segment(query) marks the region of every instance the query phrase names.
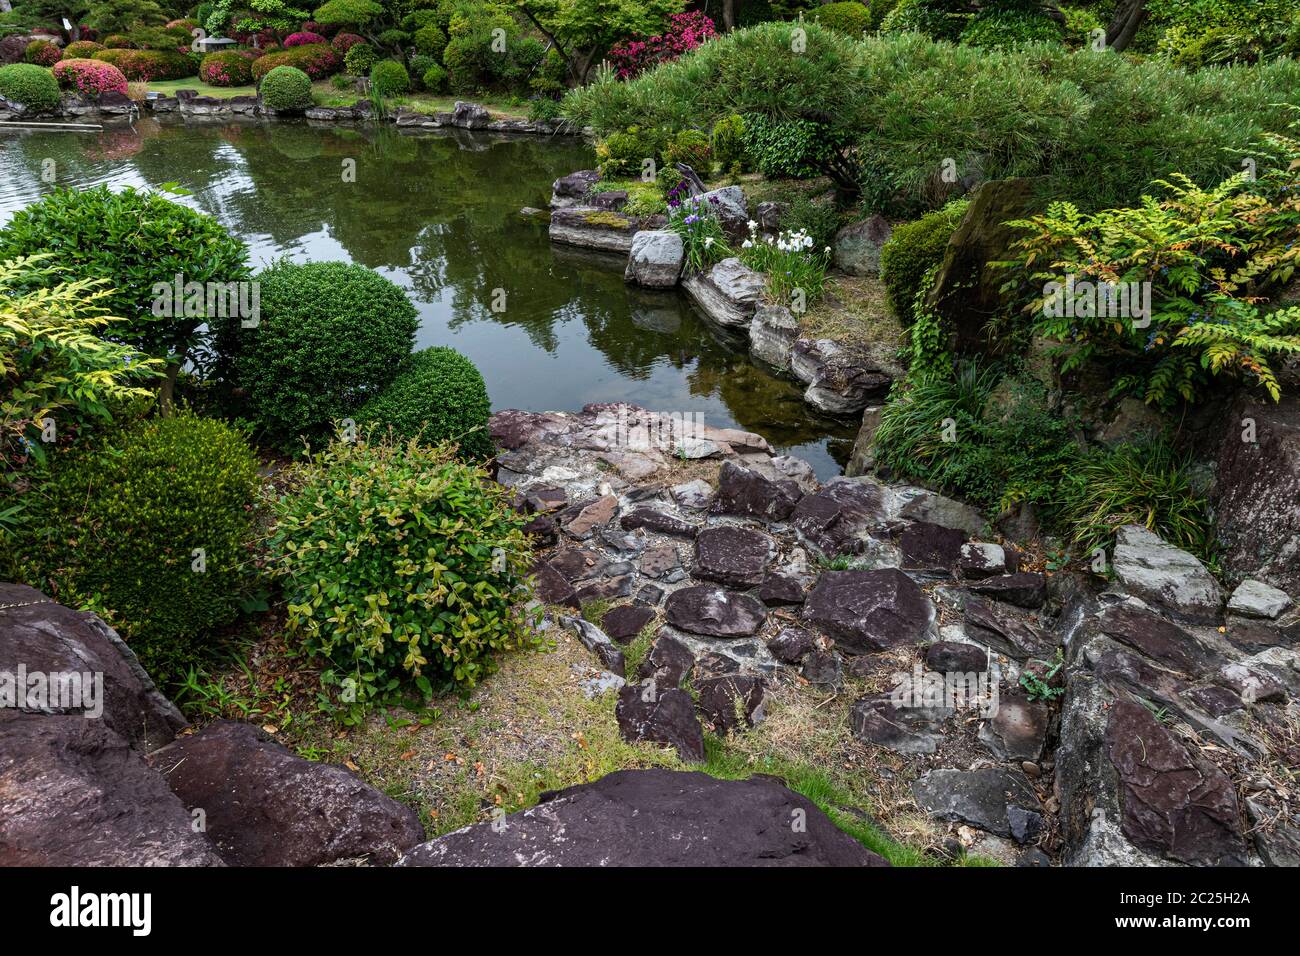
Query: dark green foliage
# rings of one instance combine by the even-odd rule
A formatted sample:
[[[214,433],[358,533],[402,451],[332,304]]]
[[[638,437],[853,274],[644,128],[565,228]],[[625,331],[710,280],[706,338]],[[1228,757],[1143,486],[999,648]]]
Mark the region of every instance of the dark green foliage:
[[[744,149],[749,162],[762,174],[771,178],[805,178],[818,175],[833,152],[848,144],[844,133],[827,124],[804,119],[772,119],[760,114],[748,114],[744,120]]]
[[[402,64],[394,60],[384,60],[374,65],[370,73],[371,89],[374,94],[383,97],[401,95],[410,91],[410,79],[406,69]]]
[[[927,272],[941,263],[948,241],[964,214],[968,204],[965,200],[952,203],[942,209],[927,214],[916,221],[897,227],[881,252],[881,278],[886,288],[888,298],[896,316],[905,327],[910,326],[915,319],[914,306]]]
[[[257,461],[243,434],[216,420],[181,412],[174,417],[141,421],[111,437],[104,446],[53,455],[26,498],[29,519],[22,524],[15,552],[21,578],[64,604],[90,606],[103,614],[119,631],[155,678],[176,678],[207,649],[212,633],[236,618],[254,545],[252,511],[257,489]]]
[[[743,162],[744,154],[744,141],[745,123],[741,116],[733,114],[718,120],[714,125],[710,143],[714,159],[724,171],[730,171],[735,165]]]
[[[637,127],[630,127],[625,130],[612,133],[596,146],[596,152],[599,171],[604,179],[636,178],[641,175],[647,160],[652,160],[657,164],[661,161],[662,139],[656,131]]]
[[[814,7],[808,18],[831,29],[849,36],[862,37],[871,27],[871,14],[867,5],[857,0],[847,0],[847,2],[834,2]]]
[[[390,699],[410,685],[425,697],[447,685],[471,687],[495,669],[498,653],[539,645],[521,610],[527,596],[525,577],[532,562],[521,518],[509,505],[509,491],[491,481],[483,470],[455,460],[449,448],[360,442],[335,442],[305,466],[299,486],[274,504],[276,529],[270,543],[272,562],[288,603],[288,628],[310,654],[328,663],[323,682],[353,688],[355,703],[340,715],[354,721],[369,706]]]
[[[49,68],[27,63],[16,63],[0,67],[0,94],[6,98],[24,105],[35,111],[50,111],[58,107],[61,98],[58,84]]]
[[[128,320],[111,328],[111,336],[130,342],[148,354],[160,357],[186,354],[203,340],[198,330],[205,315],[156,315],[157,284],[174,285],[176,275],[182,275],[185,283],[228,283],[246,281],[249,276],[246,246],[215,219],[168,200],[155,193],[127,188],[117,194],[105,186],[80,191],[58,189],[17,213],[0,234],[0,260],[52,251],[58,255],[51,261],[52,282],[98,279],[115,291],[100,303],[108,313]]]
[[[447,81],[447,74],[445,69],[439,65],[433,64],[426,69],[422,75],[422,82],[427,91],[433,93],[442,93]]]
[[[344,68],[347,73],[354,76],[366,76],[378,58],[372,46],[368,44],[358,43],[348,49],[344,57]]]
[[[1061,42],[1063,36],[1061,26],[1039,9],[1029,10],[992,8],[971,18],[959,37],[962,43],[979,47],[994,48],[1029,42]]]
[[[278,111],[292,111],[309,109],[313,104],[311,80],[305,72],[294,67],[285,65],[274,67],[263,78],[259,87],[259,92],[263,103],[267,108]]]
[[[683,163],[706,175],[711,168],[712,159],[709,136],[699,130],[689,129],[679,132],[664,149],[664,162],[670,164]]]
[[[296,264],[281,260],[258,275],[261,291],[261,318],[257,328],[242,328],[238,322],[224,322],[217,342],[230,383],[244,390],[250,416],[274,441],[290,442],[301,435],[316,436],[333,421],[351,415],[392,381],[409,357],[418,323],[416,311],[398,285],[361,265],[332,262]]]
[[[486,458],[495,452],[487,428],[491,403],[481,374],[470,360],[451,348],[435,347],[415,353],[403,371],[378,395],[363,406],[355,418],[362,427],[374,426],[378,432],[391,432],[399,439],[417,438],[426,443],[457,442],[463,457]]]

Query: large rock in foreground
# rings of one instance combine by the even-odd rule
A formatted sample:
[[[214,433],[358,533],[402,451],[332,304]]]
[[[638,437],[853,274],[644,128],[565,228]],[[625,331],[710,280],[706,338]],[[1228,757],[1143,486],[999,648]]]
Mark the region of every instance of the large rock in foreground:
[[[650,769],[618,771],[591,783],[544,795],[538,806],[505,817],[502,821],[476,824],[417,847],[401,859],[399,866],[885,866],[887,862],[839,829],[811,801],[765,776],[741,781],[719,780],[702,773]]]
[[[1225,602],[1222,588],[1201,562],[1192,555],[1164,542],[1158,535],[1139,525],[1125,525],[1118,530],[1113,562],[1115,576],[1125,590],[1180,617],[1201,621],[1215,621]]]
[[[755,272],[733,257],[721,261],[706,272],[693,274],[683,281],[683,287],[707,317],[725,327],[748,328],[753,318],[766,286],[765,276]]]
[[[0,610],[0,672],[16,674],[21,663],[29,674],[60,675],[71,680],[73,676],[85,686],[78,702],[71,706],[47,706],[49,712],[76,714],[99,710],[103,723],[133,746],[146,751],[166,744],[188,723],[174,705],[160,693],[132,652],[114,630],[93,614],[77,611],[53,602],[38,590],[19,584],[0,584],[0,605],[17,605]],[[24,708],[0,710],[0,721]],[[95,695],[102,689],[102,700]]]
[[[228,864],[248,866],[313,866],[342,859],[363,858],[386,865],[425,838],[417,813],[365,783],[344,767],[312,762],[297,756],[252,725],[222,720],[151,755],[149,760],[187,807],[201,809],[206,819],[206,832]]]
[[[70,715],[25,715],[0,721],[0,866],[220,866],[223,862],[205,836],[196,830],[191,813],[168,788],[166,782],[103,721]]]
[[[652,288],[672,288],[677,284],[683,264],[684,250],[681,237],[671,230],[642,230],[633,236],[627,265],[625,269],[625,281]]]

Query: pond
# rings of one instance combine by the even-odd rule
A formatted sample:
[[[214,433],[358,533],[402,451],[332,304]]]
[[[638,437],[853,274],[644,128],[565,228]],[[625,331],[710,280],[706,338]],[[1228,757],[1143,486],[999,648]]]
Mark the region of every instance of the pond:
[[[620,261],[550,244],[544,223],[526,221],[518,212],[524,206],[546,207],[554,178],[593,164],[592,149],[576,139],[508,138],[454,131],[409,135],[388,127],[359,129],[292,124],[160,123],[150,117],[129,128],[92,133],[7,131],[0,133],[0,224],[51,187],[50,180],[66,186],[158,187],[175,181],[191,193],[176,199],[214,216],[247,243],[258,266],[283,256],[298,261],[345,260],[371,267],[405,288],[421,314],[416,346],[449,345],[467,355],[483,371],[494,409],[577,410],[588,402],[629,401],[655,410],[699,414],[706,424],[755,430],[779,448],[807,458],[823,478],[839,473],[848,456],[856,429],[853,423],[819,417],[801,401],[802,387],[750,361],[744,347],[705,321],[679,292],[649,293],[627,288]]]

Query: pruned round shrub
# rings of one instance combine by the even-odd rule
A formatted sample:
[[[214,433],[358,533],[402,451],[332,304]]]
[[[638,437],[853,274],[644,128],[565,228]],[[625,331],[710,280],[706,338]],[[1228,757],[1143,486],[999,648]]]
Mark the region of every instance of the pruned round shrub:
[[[745,154],[755,168],[768,178],[810,178],[822,172],[822,164],[847,142],[848,136],[842,129],[817,121],[805,119],[774,119],[761,114],[749,114],[744,119]]]
[[[711,167],[712,159],[709,136],[699,130],[687,129],[679,132],[664,150],[663,156],[665,163],[673,164],[682,163],[689,165],[694,169],[707,174]]]
[[[341,56],[345,56],[348,51],[355,45],[366,43],[365,38],[357,34],[348,32],[339,32],[331,42],[332,49]]]
[[[275,68],[282,66],[292,67],[304,73],[313,81],[326,78],[339,70],[340,64],[339,56],[326,44],[311,44],[282,50],[274,53],[269,53],[257,59],[253,65],[253,78],[259,81]]]
[[[290,111],[308,109],[313,105],[311,79],[306,73],[292,66],[278,66],[264,74],[259,89],[263,105],[269,109],[279,111]],[[264,58],[254,63],[254,71],[257,64],[263,62]]]
[[[113,49],[132,49],[136,47],[135,43],[129,36],[121,34],[111,34],[104,38],[103,44],[106,48]]]
[[[91,59],[82,59],[75,58],[60,60],[52,69],[52,74],[63,89],[74,90],[84,95],[95,96],[106,92],[127,93],[127,78],[119,69],[108,63]]]
[[[91,58],[95,53],[105,49],[104,45],[93,41],[85,40],[80,40],[69,44],[64,49],[64,59]]]
[[[449,39],[436,23],[427,23],[414,32],[413,38],[416,49],[420,53],[438,58],[442,56]]]
[[[400,287],[364,266],[334,262],[296,264],[282,260],[260,273],[260,322],[256,328],[242,328],[237,321],[220,324],[218,351],[229,364],[228,379],[245,393],[250,415],[274,441],[291,441],[300,435],[317,435],[332,421],[353,415],[368,399],[380,393],[402,369],[410,354],[418,324],[416,311]]]
[[[108,313],[127,320],[113,326],[113,337],[129,341],[151,356],[164,356],[181,351],[190,344],[203,317],[155,316],[156,284],[172,285],[178,273],[188,282],[238,282],[248,279],[247,247],[214,218],[170,201],[156,193],[129,188],[116,192],[102,186],[85,190],[59,189],[18,211],[0,233],[0,261],[58,250],[58,256],[50,261],[50,283],[98,279],[113,291],[99,302]]]
[[[0,96],[23,105],[37,112],[56,110],[60,102],[60,92],[58,83],[49,69],[33,64],[19,63],[0,67]]]
[[[63,55],[61,49],[50,41],[37,39],[30,42],[25,49],[24,59],[28,63],[48,67],[59,61]]]
[[[355,690],[344,717],[355,720],[364,709],[393,698],[399,684],[426,696],[447,686],[470,688],[496,669],[499,653],[541,646],[524,609],[531,558],[519,515],[509,506],[508,493],[478,468],[454,459],[449,448],[356,441],[334,442],[302,468],[300,486],[273,504],[276,529],[269,543],[271,563],[287,601],[289,634],[300,640],[308,654],[327,663],[322,682]]]
[[[165,29],[170,30],[183,30],[187,35],[192,33],[193,30],[199,28],[200,24],[194,20],[183,18],[171,20],[165,24]]]
[[[329,42],[324,36],[314,32],[308,31],[304,31],[291,34],[285,38],[283,46],[289,48],[307,45],[326,44]]]
[[[258,462],[244,435],[222,422],[182,412],[173,417],[141,421],[110,437],[106,446],[55,454],[26,497],[31,521],[22,524],[15,549],[17,565],[26,580],[64,604],[92,606],[115,626],[154,677],[175,678],[206,648],[211,633],[235,620],[251,555]]]
[[[199,76],[202,81],[213,86],[223,87],[244,86],[252,83],[252,60],[237,52],[225,51],[207,54],[201,61]]]
[[[174,51],[109,48],[94,54],[93,59],[109,63],[115,66],[131,81],[142,81],[183,79],[197,76],[201,60],[196,54]]]
[[[895,315],[904,326],[910,326],[913,320],[913,306],[926,274],[942,261],[947,244],[968,205],[967,200],[958,200],[923,216],[919,220],[896,227],[881,251],[881,278]]]
[[[377,60],[377,55],[372,46],[367,43],[360,43],[350,46],[344,57],[344,69],[349,75],[358,76],[366,76]]]
[[[814,7],[809,13],[809,18],[837,32],[860,39],[871,26],[871,14],[867,5],[856,0],[848,0],[848,2],[835,2]]]
[[[646,160],[658,161],[661,157],[661,139],[656,131],[634,126],[621,131],[613,132],[596,146],[596,153],[600,174],[607,179],[616,179],[641,175]]]
[[[400,95],[410,91],[410,80],[406,68],[400,63],[394,60],[383,60],[373,66],[370,74],[371,88],[372,92],[381,97]]]
[[[446,69],[434,63],[422,74],[422,80],[425,90],[432,93],[440,93],[445,90],[447,79]]]
[[[413,354],[402,372],[380,394],[366,403],[356,415],[357,423],[364,428],[372,426],[379,432],[392,434],[400,439],[418,438],[425,443],[457,442],[463,457],[486,458],[495,452],[487,430],[490,402],[482,375],[470,360],[450,347],[433,347]]]

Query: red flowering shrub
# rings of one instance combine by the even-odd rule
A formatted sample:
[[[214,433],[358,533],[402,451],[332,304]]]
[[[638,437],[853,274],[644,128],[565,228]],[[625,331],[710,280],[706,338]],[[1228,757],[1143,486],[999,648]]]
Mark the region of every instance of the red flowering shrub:
[[[290,48],[274,53],[270,53],[255,60],[252,65],[252,73],[254,80],[259,82],[271,70],[278,66],[292,66],[307,74],[310,79],[315,80],[324,78],[338,72],[341,66],[341,59],[327,44],[312,44]]]
[[[90,58],[95,53],[105,49],[103,45],[92,41],[81,40],[68,44],[64,49],[64,59]]]
[[[340,32],[334,38],[331,44],[333,50],[340,55],[346,55],[347,51],[353,46],[359,43],[366,43],[365,38],[354,33]]]
[[[202,59],[199,70],[199,79],[212,86],[227,87],[248,85],[252,83],[252,60],[238,52],[225,51],[208,54]]]
[[[308,45],[313,45],[324,44],[328,42],[325,37],[317,33],[311,32],[299,32],[289,35],[284,41],[284,47],[289,48]]]
[[[165,25],[165,29],[170,30],[184,29],[188,33],[200,26],[196,21],[188,19],[176,19],[170,21]]]
[[[108,63],[91,59],[73,58],[65,58],[53,66],[52,71],[61,88],[73,90],[85,95],[96,96],[105,92],[127,93],[127,78],[118,68]]]
[[[717,35],[713,20],[700,11],[672,15],[663,34],[646,38],[636,38],[622,41],[610,49],[607,58],[620,79],[628,79],[660,63],[672,61]]]
[[[45,40],[33,40],[27,46],[25,52],[25,59],[27,63],[48,67],[52,66],[60,60],[63,54],[59,47]]]

